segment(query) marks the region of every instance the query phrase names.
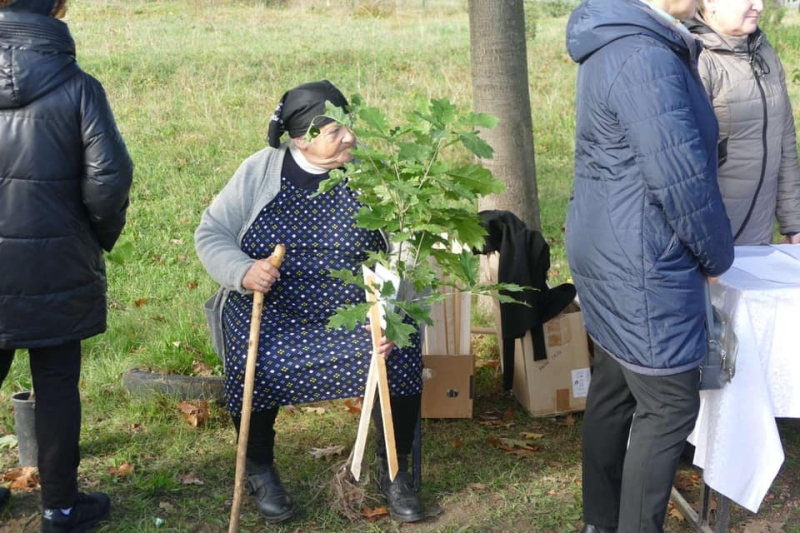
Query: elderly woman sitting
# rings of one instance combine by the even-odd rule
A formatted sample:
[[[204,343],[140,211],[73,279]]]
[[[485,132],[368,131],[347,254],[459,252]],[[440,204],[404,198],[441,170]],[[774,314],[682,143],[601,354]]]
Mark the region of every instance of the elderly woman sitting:
[[[364,301],[364,290],[329,277],[330,270],[347,268],[356,272],[369,253],[387,249],[383,234],[357,227],[354,215],[361,205],[354,193],[343,183],[326,193],[313,196],[330,171],[351,160],[356,138],[349,128],[323,115],[326,102],[346,110],[348,101],[328,80],[303,84],[285,93],[272,116],[269,129],[269,146],[247,158],[203,215],[195,234],[197,254],[207,271],[222,286],[220,320],[225,367],[227,405],[234,423],[239,430],[253,291],[265,292],[259,343],[253,407],[247,450],[248,491],[255,494],[260,512],[268,522],[280,522],[293,516],[292,500],[280,480],[274,463],[275,421],[280,405],[362,396],[373,346],[367,330],[327,330],[327,321],[338,307]],[[424,514],[408,473],[408,459],[420,407],[422,361],[418,335],[410,346],[400,350],[384,339],[379,350],[386,359],[392,398],[391,403],[400,471],[392,483],[389,478],[381,425],[377,423],[378,482],[394,518],[405,523],[420,520]],[[267,259],[277,244],[284,244],[287,252],[279,272]],[[315,137],[307,136],[313,126],[319,130]],[[281,144],[283,133],[288,133],[289,139]]]

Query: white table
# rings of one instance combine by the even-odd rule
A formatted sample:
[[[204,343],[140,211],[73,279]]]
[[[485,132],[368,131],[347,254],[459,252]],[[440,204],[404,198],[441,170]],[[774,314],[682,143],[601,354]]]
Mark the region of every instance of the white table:
[[[721,390],[701,392],[701,405],[698,420],[689,441],[695,445],[694,464],[703,469],[704,483],[720,494],[751,511],[757,512],[784,460],[783,448],[775,421],[776,417],[800,417],[800,348],[795,348],[800,330],[800,245],[775,245],[755,247],[737,247],[735,264],[712,288],[713,302],[730,314],[740,344],[734,380]]]

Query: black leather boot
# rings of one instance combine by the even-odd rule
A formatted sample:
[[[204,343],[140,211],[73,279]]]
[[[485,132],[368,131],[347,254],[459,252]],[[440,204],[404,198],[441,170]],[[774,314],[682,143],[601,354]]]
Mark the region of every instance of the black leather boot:
[[[388,465],[386,459],[378,455],[377,460],[377,481],[381,492],[387,500],[391,517],[400,522],[416,522],[425,517],[421,502],[413,489],[412,475],[408,472],[408,456],[398,457],[399,469],[394,481],[390,481]]]
[[[268,523],[277,523],[287,520],[293,516],[292,500],[281,482],[277,471],[274,466],[264,466],[248,463],[246,468],[247,480],[246,487],[249,494],[254,494],[258,505],[259,512]]]

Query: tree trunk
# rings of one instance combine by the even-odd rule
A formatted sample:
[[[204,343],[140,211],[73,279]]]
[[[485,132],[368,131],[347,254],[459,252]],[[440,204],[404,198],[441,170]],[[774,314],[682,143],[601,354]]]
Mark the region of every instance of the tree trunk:
[[[506,184],[506,192],[481,200],[480,208],[512,211],[532,229],[541,229],[536,179],[534,149],[528,77],[525,23],[523,0],[469,0],[470,40],[474,111],[496,115],[500,121],[496,128],[482,132],[482,136],[494,149],[494,158],[482,161],[483,165]]]

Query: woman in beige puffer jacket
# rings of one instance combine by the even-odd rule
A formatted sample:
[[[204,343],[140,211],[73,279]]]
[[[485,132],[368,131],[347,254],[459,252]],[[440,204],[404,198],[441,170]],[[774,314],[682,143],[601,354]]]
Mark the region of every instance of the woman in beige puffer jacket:
[[[719,124],[719,184],[737,245],[770,244],[773,240],[774,221],[777,217],[780,232],[790,243],[800,243],[800,178],[795,125],[786,85],[784,69],[775,51],[757,25],[763,6],[762,0],[706,0],[700,2],[700,14],[686,25],[705,46],[698,65],[700,75],[712,102]]]

